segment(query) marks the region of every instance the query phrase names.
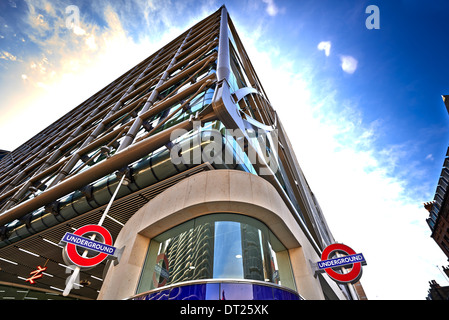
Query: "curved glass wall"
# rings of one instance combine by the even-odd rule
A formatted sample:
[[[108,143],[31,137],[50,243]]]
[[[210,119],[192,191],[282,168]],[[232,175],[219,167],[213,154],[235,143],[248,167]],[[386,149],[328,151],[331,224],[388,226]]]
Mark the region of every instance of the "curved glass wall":
[[[296,290],[292,274],[290,262],[287,250],[268,228],[267,226],[256,219],[241,215],[224,213],[217,213],[204,216],[188,221],[161,234],[151,240],[136,294],[163,287],[188,281],[214,279],[254,280],[282,286]]]
[[[179,285],[167,286],[159,289],[139,294],[131,298],[131,300],[304,300],[297,292],[292,290],[267,283],[263,283],[256,281],[226,281],[228,280],[216,280],[192,281]]]

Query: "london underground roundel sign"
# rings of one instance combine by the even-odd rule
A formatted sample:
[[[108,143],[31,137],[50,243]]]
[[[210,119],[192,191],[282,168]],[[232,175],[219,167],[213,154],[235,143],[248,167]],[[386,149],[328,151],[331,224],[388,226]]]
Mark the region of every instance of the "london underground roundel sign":
[[[112,246],[112,237],[108,230],[101,226],[97,225],[87,225],[78,229],[73,233],[68,233],[68,231],[60,241],[66,243],[63,253],[64,260],[68,259],[67,263],[72,263],[83,268],[91,268],[101,263],[110,255],[114,255],[116,248]],[[92,257],[89,257],[84,253],[86,251],[98,253]],[[95,240],[87,238],[87,236],[91,236],[95,234]]]
[[[317,262],[318,272],[326,272],[330,278],[337,282],[342,284],[349,283],[356,283],[360,278],[362,274],[362,265],[366,265],[366,261],[362,253],[356,253],[353,249],[346,245],[338,243],[330,245],[324,249],[321,256],[321,261]],[[349,269],[352,264],[352,269],[346,273],[340,273],[335,270],[345,266]],[[336,258],[330,258],[338,252],[342,254]]]

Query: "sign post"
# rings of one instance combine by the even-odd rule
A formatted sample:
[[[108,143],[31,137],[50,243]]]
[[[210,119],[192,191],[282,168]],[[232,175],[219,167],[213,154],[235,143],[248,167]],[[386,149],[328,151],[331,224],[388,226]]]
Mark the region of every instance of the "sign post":
[[[61,240],[61,243],[65,244],[63,251],[63,257],[65,262],[76,266],[66,284],[66,288],[63,292],[63,296],[67,296],[70,292],[80,272],[81,268],[85,269],[89,269],[94,267],[102,262],[107,258],[111,258],[118,259],[123,249],[119,250],[112,246],[112,237],[107,229],[105,229],[102,225],[122,183],[126,175],[124,173],[98,224],[99,225],[87,225],[78,229],[73,233],[66,233]],[[77,247],[85,248],[84,252],[80,255],[77,249]],[[99,253],[92,257],[87,257],[90,252]],[[90,236],[90,239],[82,236]]]

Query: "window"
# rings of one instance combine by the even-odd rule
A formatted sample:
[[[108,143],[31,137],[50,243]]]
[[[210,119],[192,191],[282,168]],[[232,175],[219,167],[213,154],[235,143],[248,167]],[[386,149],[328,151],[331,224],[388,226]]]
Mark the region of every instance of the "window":
[[[266,226],[256,219],[241,215],[224,213],[217,213],[204,216],[186,222],[165,232],[151,240],[138,287],[137,293],[191,280],[214,279],[245,279],[262,281],[282,285],[295,290],[289,257],[287,250]]]

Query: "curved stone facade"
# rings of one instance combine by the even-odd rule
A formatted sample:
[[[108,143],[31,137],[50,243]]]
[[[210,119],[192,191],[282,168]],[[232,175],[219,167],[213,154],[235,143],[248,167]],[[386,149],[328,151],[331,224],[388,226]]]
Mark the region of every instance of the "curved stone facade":
[[[315,278],[310,263],[320,259],[305,235],[273,186],[264,179],[249,173],[233,170],[213,170],[194,175],[169,188],[148,203],[132,216],[123,228],[113,246],[124,249],[123,254],[117,265],[111,264],[106,274],[98,299],[126,299],[135,295],[150,240],[161,233],[182,223],[203,215],[224,212],[246,215],[262,221],[283,244],[288,250],[291,262],[294,279],[299,294],[306,299],[324,299],[319,278]],[[334,282],[325,280],[337,295],[341,292]],[[339,299],[345,299],[343,295]]]

